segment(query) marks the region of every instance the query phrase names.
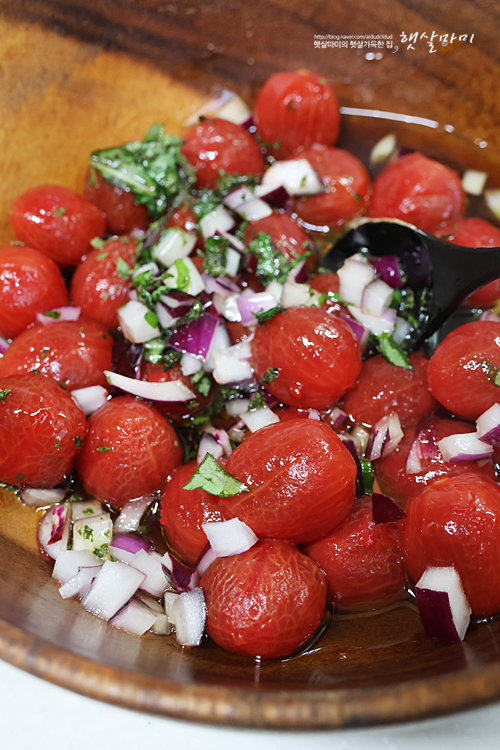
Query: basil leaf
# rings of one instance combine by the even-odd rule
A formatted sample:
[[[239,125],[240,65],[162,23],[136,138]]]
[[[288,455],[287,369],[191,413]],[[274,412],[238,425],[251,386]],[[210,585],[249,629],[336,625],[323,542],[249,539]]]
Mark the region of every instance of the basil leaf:
[[[376,337],[378,342],[378,347],[381,353],[391,364],[404,369],[413,370],[408,356],[404,351],[394,340],[390,333],[384,332]]]
[[[277,314],[284,311],[284,308],[278,305],[268,310],[267,310],[256,313],[252,313],[257,320],[259,325],[261,325],[265,322],[270,320]]]
[[[208,452],[193,474],[190,480],[184,485],[183,489],[189,490],[202,489],[210,494],[222,497],[229,497],[248,492],[250,492],[250,488],[221,467],[215,458]]]
[[[278,368],[272,367],[267,370],[263,375],[261,379],[263,383],[268,384],[272,382],[278,378],[279,377],[279,373]]]
[[[247,413],[260,409],[266,406],[266,403],[262,393],[258,392],[252,396],[248,406]]]
[[[361,475],[363,490],[364,494],[372,494],[374,481],[374,474],[373,470],[372,463],[366,459],[360,458],[359,460],[361,468]]]

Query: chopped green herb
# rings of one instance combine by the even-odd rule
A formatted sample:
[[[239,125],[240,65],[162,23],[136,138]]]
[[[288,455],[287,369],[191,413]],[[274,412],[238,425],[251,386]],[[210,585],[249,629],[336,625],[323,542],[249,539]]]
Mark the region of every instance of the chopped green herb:
[[[133,270],[121,257],[116,260],[116,272],[122,279],[127,280],[132,276]]]
[[[251,397],[247,412],[252,412],[262,408],[266,406],[266,403],[262,393],[257,392]]]
[[[56,442],[56,450],[60,450],[60,443],[61,445],[60,439],[57,439]]]
[[[236,173],[228,174],[223,170],[219,170],[219,179],[217,183],[217,190],[224,195],[239,187],[245,185],[249,187],[254,187],[257,183],[257,177],[254,175],[243,175]]]
[[[166,371],[174,366],[182,358],[182,353],[169,347],[163,352],[162,363],[163,369]]]
[[[91,166],[98,170],[104,179],[119,187],[133,191],[136,203],[145,205],[152,216],[161,217],[169,206],[179,206],[185,199],[194,182],[194,170],[179,151],[183,141],[178,137],[166,134],[162,126],[156,124],[147,133],[144,140],[130,143],[120,147],[115,147],[99,150],[92,153],[90,159]]]
[[[366,459],[360,458],[361,472],[362,481],[363,489],[364,494],[372,494],[374,481],[374,474],[373,470],[372,463]]]
[[[209,375],[202,368],[198,372],[193,375],[191,379],[193,384],[196,388],[198,392],[202,395],[206,397],[208,394],[212,385],[212,381]]]
[[[263,383],[268,384],[272,382],[278,378],[279,376],[278,368],[272,367],[274,368],[269,368],[263,375],[261,379]]]
[[[479,362],[490,383],[491,383],[495,386],[500,387],[500,367],[490,360],[486,359]]]
[[[289,101],[286,105],[287,109],[288,109],[292,111],[296,111],[297,108],[293,102],[294,101]]]
[[[318,301],[319,306],[323,305],[327,301],[334,303],[345,304],[339,297],[338,293],[331,291],[324,293],[320,294]]]
[[[82,535],[85,540],[88,540],[93,541],[93,532],[92,528],[87,525],[85,525],[83,529],[79,529],[79,534]]]
[[[261,325],[266,322],[272,319],[275,315],[284,311],[284,308],[279,305],[277,306],[265,311],[258,312],[253,314],[257,320],[259,325]]]
[[[43,346],[40,351],[42,359],[48,356],[50,352],[50,347],[46,346]]]
[[[95,248],[98,249],[102,248],[106,243],[106,241],[101,238],[97,237],[95,237],[90,241],[90,245]]]
[[[283,254],[276,249],[269,234],[260,232],[255,239],[251,241],[248,248],[250,253],[255,255],[257,259],[256,274],[263,286],[266,286],[275,280],[283,284],[292,269],[300,262],[308,258],[313,252],[307,251],[303,254],[297,257],[292,261],[288,261]]]
[[[139,525],[137,529],[137,531],[141,534],[145,534],[147,531],[147,527],[144,525]]]
[[[25,243],[17,240],[15,241],[13,240],[9,242],[9,245],[16,246],[14,245],[21,246],[25,247]]]
[[[175,320],[174,328],[178,328],[183,325],[190,322],[198,319],[203,311],[203,307],[202,303],[198,300],[194,300],[193,304],[187,313],[183,316]]]
[[[214,277],[223,276],[226,274],[227,253],[229,245],[229,241],[225,238],[220,236],[214,236],[205,240],[205,249],[197,252],[203,259],[203,270]]]
[[[215,458],[208,452],[193,474],[191,478],[183,488],[187,490],[202,489],[210,494],[222,497],[229,497],[248,492],[252,489],[246,485],[221,467]]]
[[[0,488],[5,490],[14,494],[18,497],[20,497],[20,488],[9,484],[4,482],[0,482]]]
[[[85,515],[93,515],[94,513],[94,511],[92,507],[88,507],[84,509],[83,508],[82,513]]]
[[[112,450],[113,449],[109,446],[98,446],[97,449],[98,452],[103,453],[107,452]]]
[[[159,324],[158,318],[156,314],[154,312],[150,311],[144,315],[144,317],[146,322],[153,328],[157,328]]]
[[[53,310],[48,310],[43,312],[43,316],[51,318],[57,320],[61,317],[61,313],[59,311]]]
[[[93,548],[93,554],[102,559],[103,558],[107,556],[109,549],[109,545],[108,543],[104,543],[98,547]]]
[[[194,214],[198,221],[202,218],[211,213],[222,203],[222,195],[218,190],[208,189],[199,191],[196,199],[193,204],[192,209]]]
[[[10,393],[11,393],[11,389],[0,389],[0,402],[4,402],[7,398]]]
[[[15,477],[16,479],[16,481],[23,481],[25,478],[24,474],[20,473]]]
[[[57,217],[58,217],[66,213],[67,213],[67,209],[63,207],[60,208],[53,211],[52,212],[52,216]]]
[[[378,346],[382,355],[392,364],[400,368],[411,370],[413,369],[407,354],[394,340],[391,334],[387,332],[385,332],[376,337],[378,342]]]
[[[83,443],[84,441],[83,439],[77,436],[76,435],[73,439],[73,441],[77,449],[79,449]]]
[[[155,338],[151,339],[143,344],[143,359],[153,364],[157,364],[161,362],[163,358],[163,354],[165,347],[165,340],[159,336]]]

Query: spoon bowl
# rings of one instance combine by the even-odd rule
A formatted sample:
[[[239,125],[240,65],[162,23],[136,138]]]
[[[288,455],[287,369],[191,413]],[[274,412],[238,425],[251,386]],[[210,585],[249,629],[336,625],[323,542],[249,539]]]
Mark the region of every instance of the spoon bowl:
[[[323,259],[323,265],[335,272],[349,256],[361,251],[367,251],[373,256],[396,255],[418,303],[415,316],[418,322],[401,345],[408,352],[414,351],[443,325],[464,300],[484,285],[500,276],[500,247],[474,248],[459,246],[433,236],[405,222],[389,219],[363,219],[337,243]]]

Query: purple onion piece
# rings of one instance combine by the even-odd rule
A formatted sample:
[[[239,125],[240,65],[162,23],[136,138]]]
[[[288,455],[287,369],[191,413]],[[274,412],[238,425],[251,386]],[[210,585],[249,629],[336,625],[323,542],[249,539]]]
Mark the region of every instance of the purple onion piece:
[[[451,642],[458,642],[461,640],[454,624],[450,608],[448,592],[442,591],[437,591],[417,588],[416,592],[417,604],[424,629],[429,636],[440,640]]]
[[[0,354],[4,354],[7,349],[10,345],[7,339],[0,335]]]
[[[124,376],[132,378],[138,378],[140,374],[140,370],[143,352],[143,345],[139,343],[133,343],[126,341],[118,341],[113,343],[112,352],[112,371]]]
[[[273,208],[280,209],[284,209],[288,202],[290,202],[290,196],[288,192],[284,186],[277,186],[279,187],[269,189],[269,192],[262,195],[260,197]]]
[[[500,445],[500,424],[485,434],[481,436],[480,440],[485,443],[492,446],[497,447]]]
[[[369,334],[369,330],[352,318],[348,316],[343,313],[339,313],[340,319],[344,321],[351,329],[358,340],[361,346],[368,338]]]
[[[369,262],[382,280],[387,283],[390,287],[395,289],[403,286],[403,277],[399,261],[396,255],[387,255],[383,256],[377,256],[369,258]]]
[[[180,593],[188,591],[196,587],[199,579],[199,576],[196,569],[182,562],[171,553],[169,553],[172,564],[172,570],[170,571],[166,566],[162,564],[163,569],[166,576],[171,582],[175,589]]]
[[[53,507],[51,516],[52,522],[52,528],[50,538],[47,544],[54,544],[62,540],[65,527],[67,511],[65,505],[56,505]]]
[[[170,290],[167,294],[162,296],[163,300],[168,307],[176,308],[181,307],[191,307],[193,303],[195,298],[187,293],[176,290]]]
[[[254,120],[252,115],[250,115],[241,123],[241,127],[249,131],[254,127]]]
[[[169,346],[178,351],[199,357],[206,358],[215,330],[218,324],[218,319],[210,313],[202,313],[199,318],[188,323],[174,330],[169,339]]]
[[[120,533],[113,535],[111,546],[121,549],[132,554],[135,554],[141,550],[149,552],[151,548],[151,544],[144,539],[130,533]]]
[[[372,495],[372,505],[373,521],[376,525],[398,521],[406,517],[406,515],[402,508],[393,500],[389,497],[383,494],[374,492]]]
[[[349,438],[345,439],[341,436],[342,441],[344,446],[349,452],[355,461],[357,470],[356,481],[356,497],[360,497],[364,494],[363,485],[363,480],[361,464],[360,462],[358,453],[355,444],[353,440]]]

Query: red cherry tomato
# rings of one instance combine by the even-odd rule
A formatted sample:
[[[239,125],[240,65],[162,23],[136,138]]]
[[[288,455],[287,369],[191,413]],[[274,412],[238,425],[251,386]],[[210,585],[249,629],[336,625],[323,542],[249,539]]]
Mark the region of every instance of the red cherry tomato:
[[[115,235],[121,235],[128,234],[135,229],[146,229],[148,225],[148,216],[146,207],[135,203],[135,195],[128,189],[124,189],[113,185],[104,180],[97,170],[89,167],[84,186],[83,195],[89,201],[100,209],[105,214],[107,233]]]
[[[383,417],[394,412],[398,414],[402,428],[407,427],[418,422],[435,408],[436,403],[428,388],[426,375],[428,360],[420,354],[415,353],[409,356],[413,371],[394,366],[381,355],[370,358],[364,362],[358,382],[345,396],[342,408],[354,421],[362,423],[371,428]]]
[[[453,477],[446,477],[435,482],[410,502],[406,510],[407,516],[403,524],[402,544],[405,563],[413,580],[417,582],[428,566],[442,567],[453,566],[458,573],[474,617],[496,614],[500,609],[500,488],[492,479],[466,473]]]
[[[298,198],[293,202],[293,209],[304,222],[314,226],[339,226],[361,213],[365,210],[370,182],[369,175],[362,163],[353,155],[345,150],[314,144],[301,154],[319,174],[325,186],[325,192],[315,195]]]
[[[401,157],[384,168],[375,181],[368,211],[370,217],[385,217],[402,219],[426,231],[432,231],[443,221],[455,221],[463,213],[465,205],[465,194],[458,174],[442,164],[415,152]]]
[[[487,321],[476,321],[464,325],[450,332],[437,348],[429,362],[427,373],[428,383],[434,397],[451,412],[465,419],[474,420],[499,400],[500,390],[487,378],[488,366],[486,360],[500,367],[500,323]]]
[[[14,202],[11,215],[11,222],[18,239],[46,254],[62,267],[76,266],[91,249],[90,242],[95,237],[102,238],[106,228],[106,221],[103,213],[93,204],[70,189],[52,185],[43,185],[27,191]]]
[[[0,360],[0,376],[6,376],[35,370],[53,378],[64,385],[70,390],[96,385],[106,386],[107,382],[103,372],[111,369],[111,355],[113,341],[107,329],[98,322],[83,317],[76,321],[60,321],[45,325],[38,324],[25,330],[14,341]]]
[[[311,288],[323,294],[325,294],[329,292],[338,293],[340,283],[338,274],[334,273],[323,273],[315,276],[308,280],[308,283]],[[339,303],[332,300],[333,299],[328,299],[322,304],[322,308],[331,314],[337,314],[342,313],[345,315],[349,316],[348,309]]]
[[[33,248],[16,245],[0,245],[0,331],[6,338],[13,338],[20,334],[28,325],[35,321],[37,312],[67,305],[68,299],[64,280],[58,267],[50,258]]]
[[[204,592],[207,609],[206,632],[220,646],[230,652],[268,659],[289,655],[308,642],[319,626],[325,610],[327,590],[323,575],[314,561],[299,551],[295,546],[279,540],[261,540],[246,552],[229,557],[216,559],[203,575],[200,584]]]
[[[68,392],[52,379],[36,373],[27,373],[0,378],[0,480],[9,484],[39,488],[52,488],[63,480],[70,473],[77,448],[85,435],[85,417],[82,411],[75,403]]]
[[[141,365],[141,379],[150,382],[169,382],[175,380],[181,380],[195,395],[194,402],[164,403],[157,403],[156,406],[160,412],[174,421],[181,421],[207,407],[213,398],[215,390],[215,382],[211,387],[207,395],[201,394],[193,384],[192,377],[183,375],[181,367],[179,363],[165,370],[161,364],[153,364],[144,360]]]
[[[220,177],[219,172],[223,171],[228,174],[237,173],[243,175],[261,175],[264,170],[264,159],[256,142],[250,134],[243,127],[222,119],[206,119],[189,130],[184,137],[187,142],[181,149],[182,154],[195,168],[197,172],[197,184],[201,187],[215,187]]]
[[[182,462],[182,448],[173,428],[155,408],[130,396],[123,396],[111,400],[90,416],[84,443],[77,458],[76,469],[86,491],[116,507],[122,507],[127,501],[162,489],[169,477]]]
[[[269,392],[285,404],[302,408],[326,409],[341,397],[348,388],[354,385],[361,369],[361,356],[358,342],[348,325],[338,318],[318,308],[297,307],[276,315],[257,329],[252,344],[252,362],[259,380],[271,368],[278,369],[278,377],[265,385]]]
[[[261,89],[256,102],[254,113],[254,120],[257,132],[270,152],[277,158],[283,159],[316,143],[332,146],[338,139],[340,119],[339,109],[336,97],[332,88],[324,79],[304,70],[295,72],[280,72],[270,77]],[[272,148],[272,144],[279,144],[276,148]]]
[[[500,230],[485,220],[477,218],[466,218],[445,224],[434,233],[438,237],[443,238],[452,243],[466,247],[500,247]],[[477,307],[481,308],[493,306],[500,297],[500,279],[497,279],[476,292],[464,303],[469,307]]]
[[[331,532],[314,541],[304,545],[303,551],[315,560],[326,575],[329,594],[336,607],[344,609],[358,609],[379,606],[384,606],[407,596],[406,579],[406,572],[401,553],[399,524],[389,523],[375,525],[373,521],[371,497],[362,497],[356,501],[354,508],[344,521]]]
[[[92,250],[82,263],[78,266],[72,278],[71,287],[71,298],[74,305],[80,306],[84,314],[110,328],[118,327],[117,311],[119,307],[126,302],[131,282],[118,272],[117,263],[119,259],[125,262],[129,268],[133,269],[136,257],[137,240],[131,238],[124,237],[108,241],[103,247]]]
[[[408,474],[406,470],[408,455],[415,438],[420,430],[420,427],[411,429],[406,432],[397,449],[387,457],[377,460],[374,465],[375,474],[380,486],[381,490],[402,505],[410,498],[420,493],[424,487],[445,476],[455,476],[466,472],[489,477],[495,480],[495,471],[491,460],[484,464],[480,465],[472,461],[458,464],[452,464],[445,461],[438,449],[434,454],[421,459],[421,471],[414,473]],[[476,428],[469,423],[457,420],[434,418],[423,426],[434,432],[435,442],[454,434],[474,432]]]
[[[203,523],[219,521],[223,520],[218,502],[218,498],[200,489],[192,490],[183,490],[184,486],[192,476],[197,466],[196,461],[192,461],[175,470],[172,477],[163,490],[160,503],[160,520],[169,543],[184,559],[188,563],[195,565],[208,541],[205,533],[202,528]]]
[[[307,250],[312,250],[312,243],[304,230],[291,216],[274,211],[270,216],[258,220],[250,221],[245,232],[245,243],[248,244],[262,232],[270,236],[276,249],[290,262],[297,257],[304,254]],[[306,260],[306,267],[310,270],[317,265],[317,256],[314,251]]]
[[[229,517],[237,517],[249,525],[257,536],[283,538],[297,543],[311,540],[335,527],[346,517],[354,501],[356,470],[354,460],[332,429],[318,420],[301,419],[270,425],[249,436],[230,456],[226,466],[227,470],[253,489],[238,496],[220,499],[220,508]]]

